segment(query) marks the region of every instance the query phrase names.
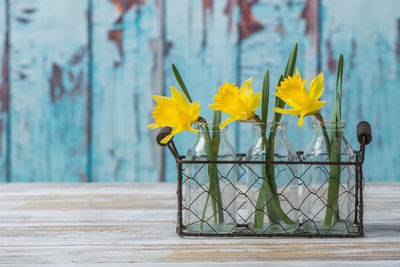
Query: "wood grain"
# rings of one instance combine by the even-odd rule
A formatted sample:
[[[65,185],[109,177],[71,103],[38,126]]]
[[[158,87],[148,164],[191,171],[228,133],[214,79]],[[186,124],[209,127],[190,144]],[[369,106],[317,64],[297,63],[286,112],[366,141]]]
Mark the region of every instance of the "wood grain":
[[[87,100],[88,86],[87,82],[88,60],[87,56],[88,46],[87,23],[87,1],[74,0],[68,1],[59,1],[56,6],[52,0],[33,1],[29,0],[10,1],[10,33],[10,47],[10,80],[12,87],[10,91],[11,141],[11,173],[12,181],[44,181],[83,182],[87,180],[86,170],[87,166]]]
[[[78,264],[84,266],[123,266],[134,263],[144,266],[247,266],[283,266],[359,265],[374,266],[378,265],[395,266],[400,264],[400,202],[398,198],[399,183],[367,183],[365,193],[365,220],[366,236],[362,238],[339,239],[331,238],[281,238],[277,239],[259,238],[180,238],[175,234],[176,220],[176,183],[158,184],[117,184],[59,184],[55,183],[19,184],[0,184],[0,231],[0,263],[5,266],[18,266],[63,265]]]
[[[92,37],[93,68],[92,85],[92,119],[93,123],[92,134],[92,181],[98,182],[121,181],[140,181],[144,176],[149,181],[156,181],[160,179],[162,167],[161,149],[154,143],[155,135],[146,126],[152,122],[151,113],[153,103],[151,95],[156,94],[162,94],[162,78],[160,74],[159,58],[162,54],[163,46],[158,44],[161,38],[159,17],[160,11],[156,1],[94,1],[92,9]]]

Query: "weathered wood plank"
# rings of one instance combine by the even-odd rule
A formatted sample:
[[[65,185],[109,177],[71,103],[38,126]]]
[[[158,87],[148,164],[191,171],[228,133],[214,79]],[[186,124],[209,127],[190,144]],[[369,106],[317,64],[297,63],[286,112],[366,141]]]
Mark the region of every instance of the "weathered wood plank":
[[[14,266],[49,264],[65,265],[69,264],[119,266],[133,262],[145,266],[227,266],[249,266],[273,265],[318,266],[323,264],[338,265],[371,265],[384,263],[393,266],[400,264],[400,202],[398,198],[399,183],[367,183],[365,189],[365,217],[366,236],[362,238],[339,239],[335,238],[294,238],[290,239],[230,238],[180,238],[175,234],[176,211],[175,184],[130,184],[48,184],[38,183],[34,184],[0,184],[0,232],[0,264]]]
[[[87,29],[87,1],[73,0],[58,1],[56,6],[52,0],[22,0],[20,1],[10,1],[10,33],[11,56],[10,65],[11,94],[10,111],[12,120],[11,137],[11,173],[12,181],[60,181],[69,182],[86,181],[87,145],[87,123],[88,118],[87,103],[88,40]]]
[[[348,1],[342,0],[333,2],[329,1],[322,1],[322,21],[323,35],[321,39],[321,66],[327,77],[326,86],[328,99],[333,99],[333,95],[336,76],[336,63],[340,53],[344,53],[343,113],[342,117],[347,123],[346,135],[353,147],[358,149],[355,133],[355,127],[360,120],[367,120],[372,124],[373,134],[373,142],[368,146],[364,172],[367,179],[377,181],[384,179],[390,182],[400,178],[400,158],[397,149],[400,145],[398,130],[400,126],[400,122],[397,118],[400,111],[398,100],[400,96],[399,86],[400,82],[400,40],[400,1],[390,0],[382,2],[372,1]],[[332,102],[328,110],[332,108]]]
[[[191,1],[169,0],[166,4],[166,37],[168,50],[165,59],[166,82],[165,89],[172,85],[179,88],[171,69],[171,64],[175,64],[179,70],[189,90],[193,100],[201,103],[201,115],[208,120],[212,121],[212,110],[207,106],[213,102],[213,97],[219,86],[226,82],[236,83],[237,79],[238,55],[239,50],[237,45],[238,35],[237,24],[239,11],[234,1],[203,1],[199,0]],[[196,135],[192,133],[180,133],[174,140],[180,154],[184,155]],[[167,151],[166,162],[166,181],[176,181],[176,167],[173,157]],[[229,131],[234,144],[234,128]],[[170,95],[170,90],[166,89],[165,95]]]
[[[261,92],[263,79],[266,69],[270,69],[270,85],[271,91],[269,107],[270,107],[269,118],[271,121],[273,117],[272,109],[275,99],[272,94],[275,90],[279,77],[284,71],[286,62],[293,45],[297,42],[299,47],[296,67],[298,68],[303,78],[311,81],[311,77],[315,76],[316,58],[316,49],[315,38],[318,38],[318,31],[314,29],[310,31],[309,26],[319,27],[315,24],[315,18],[318,14],[316,9],[312,7],[313,3],[305,0],[287,1],[274,0],[248,1],[241,1],[242,14],[240,47],[241,51],[240,60],[240,80],[242,82],[253,76],[253,86],[256,92]],[[306,119],[303,127],[299,128],[297,125],[297,118],[289,115],[284,115],[282,119],[288,122],[287,136],[297,150],[304,150],[306,143],[312,138],[311,121]],[[252,140],[249,136],[253,136],[251,125],[242,124],[240,124],[239,150],[246,153],[249,148]],[[260,115],[260,110],[255,113]]]
[[[8,158],[8,151],[9,147],[8,138],[9,131],[8,127],[9,113],[8,107],[9,85],[9,49],[8,44],[9,40],[8,23],[8,16],[7,12],[8,6],[8,1],[1,1],[0,4],[0,60],[1,64],[0,87],[0,182],[4,182],[8,180],[9,171]]]
[[[162,21],[160,22],[162,11],[160,6],[156,0],[146,1],[101,1],[95,0],[93,4],[92,39],[93,66],[92,85],[92,135],[92,180],[97,182],[120,181],[140,181],[144,178],[148,181],[157,181],[161,175],[162,169],[162,154],[160,149],[154,142],[156,133],[151,133],[147,126],[152,122],[151,113],[152,101],[151,94],[162,94],[162,67],[161,63],[163,44],[161,35]]]

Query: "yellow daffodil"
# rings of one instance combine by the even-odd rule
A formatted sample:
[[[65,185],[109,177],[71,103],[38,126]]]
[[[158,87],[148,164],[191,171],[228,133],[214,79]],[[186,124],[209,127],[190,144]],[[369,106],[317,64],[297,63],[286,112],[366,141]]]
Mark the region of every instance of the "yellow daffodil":
[[[272,108],[276,113],[295,115],[293,116],[301,115],[298,121],[298,125],[302,127],[303,121],[303,117],[307,115],[311,115],[315,114],[325,105],[326,101],[319,101],[319,99],[322,95],[324,90],[324,76],[322,72],[315,78],[311,81],[310,86],[310,93],[305,86],[306,80],[302,80],[302,79],[297,68],[296,74],[287,78],[276,87],[276,91],[275,95],[282,99],[286,104],[294,109]]]
[[[261,98],[261,93],[253,94],[252,82],[252,78],[250,78],[243,83],[240,89],[236,86],[227,82],[222,86],[219,87],[218,92],[214,97],[215,101],[213,105],[209,105],[210,108],[214,110],[220,110],[232,116],[227,119],[222,123],[218,126],[222,129],[228,124],[234,121],[250,119],[256,117],[254,112],[260,104]]]
[[[160,143],[167,143],[176,134],[186,130],[190,132],[198,132],[197,130],[193,129],[191,125],[198,120],[200,112],[200,106],[199,102],[189,103],[183,93],[176,88],[172,86],[170,87],[171,93],[171,98],[167,97],[154,95],[153,98],[156,102],[157,106],[153,108],[153,116],[156,120],[154,124],[147,125],[149,128],[154,129],[158,127],[164,127],[168,126],[173,128],[170,134],[162,139]]]

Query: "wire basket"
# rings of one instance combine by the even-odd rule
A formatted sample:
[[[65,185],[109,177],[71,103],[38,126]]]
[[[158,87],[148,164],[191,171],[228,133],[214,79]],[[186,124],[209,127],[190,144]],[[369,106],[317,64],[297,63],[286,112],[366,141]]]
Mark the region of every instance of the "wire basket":
[[[157,136],[157,143],[162,146],[166,146],[175,158],[177,167],[177,195],[178,201],[176,233],[181,236],[214,237],[359,237],[364,235],[363,218],[363,192],[364,180],[362,168],[365,155],[365,146],[371,142],[372,138],[370,125],[366,122],[360,122],[357,127],[357,138],[360,144],[360,149],[355,151],[355,160],[347,162],[331,162],[305,161],[302,156],[303,152],[297,152],[297,160],[291,161],[249,161],[245,159],[245,154],[237,154],[236,160],[213,161],[209,160],[197,161],[186,160],[184,156],[180,156],[172,139],[168,144],[161,144],[160,141],[171,132],[171,128],[167,127],[163,128]],[[233,200],[236,204],[235,214],[230,214],[228,210],[224,210],[233,221],[234,227],[229,231],[221,232],[210,223],[209,219],[205,220],[199,216],[196,217],[198,222],[208,226],[209,232],[195,232],[190,230],[190,225],[185,223],[184,216],[188,214],[194,214],[192,205],[195,200],[188,202],[184,200],[186,183],[196,182],[196,174],[189,176],[184,171],[188,164],[198,164],[200,168],[212,165],[229,164],[230,168],[237,170],[237,183],[228,184],[235,190],[235,196]],[[289,185],[283,185],[277,194],[281,203],[285,208],[286,214],[295,213],[300,219],[297,228],[291,232],[281,225],[281,231],[272,231],[268,228],[261,231],[256,231],[250,227],[249,219],[253,214],[248,211],[255,208],[251,200],[249,189],[245,184],[246,176],[258,164],[270,164],[278,173],[285,171],[291,175],[291,181],[296,181],[301,184],[302,198],[299,205],[292,205],[286,189]],[[327,208],[326,199],[323,199],[310,188],[305,185],[303,177],[313,168],[329,169],[329,165],[339,165],[341,172],[352,170],[355,174],[352,187],[342,187],[339,195],[347,195],[351,207],[347,217],[341,219],[342,225],[347,229],[343,232],[334,231],[334,225],[325,231],[318,231],[311,232],[306,230],[303,224],[304,221],[312,225],[317,223],[304,212],[302,205],[308,196],[317,202],[322,203],[319,212]],[[327,181],[320,185],[317,190],[322,190],[327,187]],[[291,171],[292,166],[297,166],[301,171],[297,173]],[[204,193],[209,193],[207,188],[199,186]],[[267,212],[263,210],[267,217]]]

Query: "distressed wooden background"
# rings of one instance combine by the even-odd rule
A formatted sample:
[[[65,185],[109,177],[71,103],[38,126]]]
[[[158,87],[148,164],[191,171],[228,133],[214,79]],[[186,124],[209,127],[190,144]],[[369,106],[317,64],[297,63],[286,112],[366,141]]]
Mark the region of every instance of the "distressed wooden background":
[[[340,53],[344,53],[345,63],[343,116],[347,123],[346,135],[353,147],[358,148],[354,134],[357,121],[366,120],[372,123],[374,140],[368,148],[365,175],[368,180],[383,181],[400,180],[400,119],[400,0],[320,0],[56,0],[0,0],[0,57],[2,64],[0,82],[0,181],[15,182],[38,181],[79,182],[140,181],[175,181],[176,175],[175,166],[171,156],[157,147],[154,141],[156,132],[149,131],[146,126],[152,121],[152,94],[169,94],[168,85],[177,85],[169,67],[174,62],[180,70],[194,98],[202,104],[202,115],[209,118],[211,114],[207,107],[220,84],[227,81],[239,83],[252,76],[254,89],[259,92],[265,68],[270,68],[273,87],[282,71],[290,49],[296,41],[299,45],[298,66],[303,77],[310,81],[320,70],[325,73],[326,91],[323,98],[329,101],[324,110],[326,118],[330,117],[337,59]],[[311,119],[307,118],[304,127],[298,128],[295,118],[285,116],[288,123],[287,135],[297,149],[301,151],[312,137]],[[230,129],[231,138],[240,152],[244,152],[249,144],[249,130],[243,125],[235,124]],[[185,133],[174,138],[182,154],[194,136]]]

